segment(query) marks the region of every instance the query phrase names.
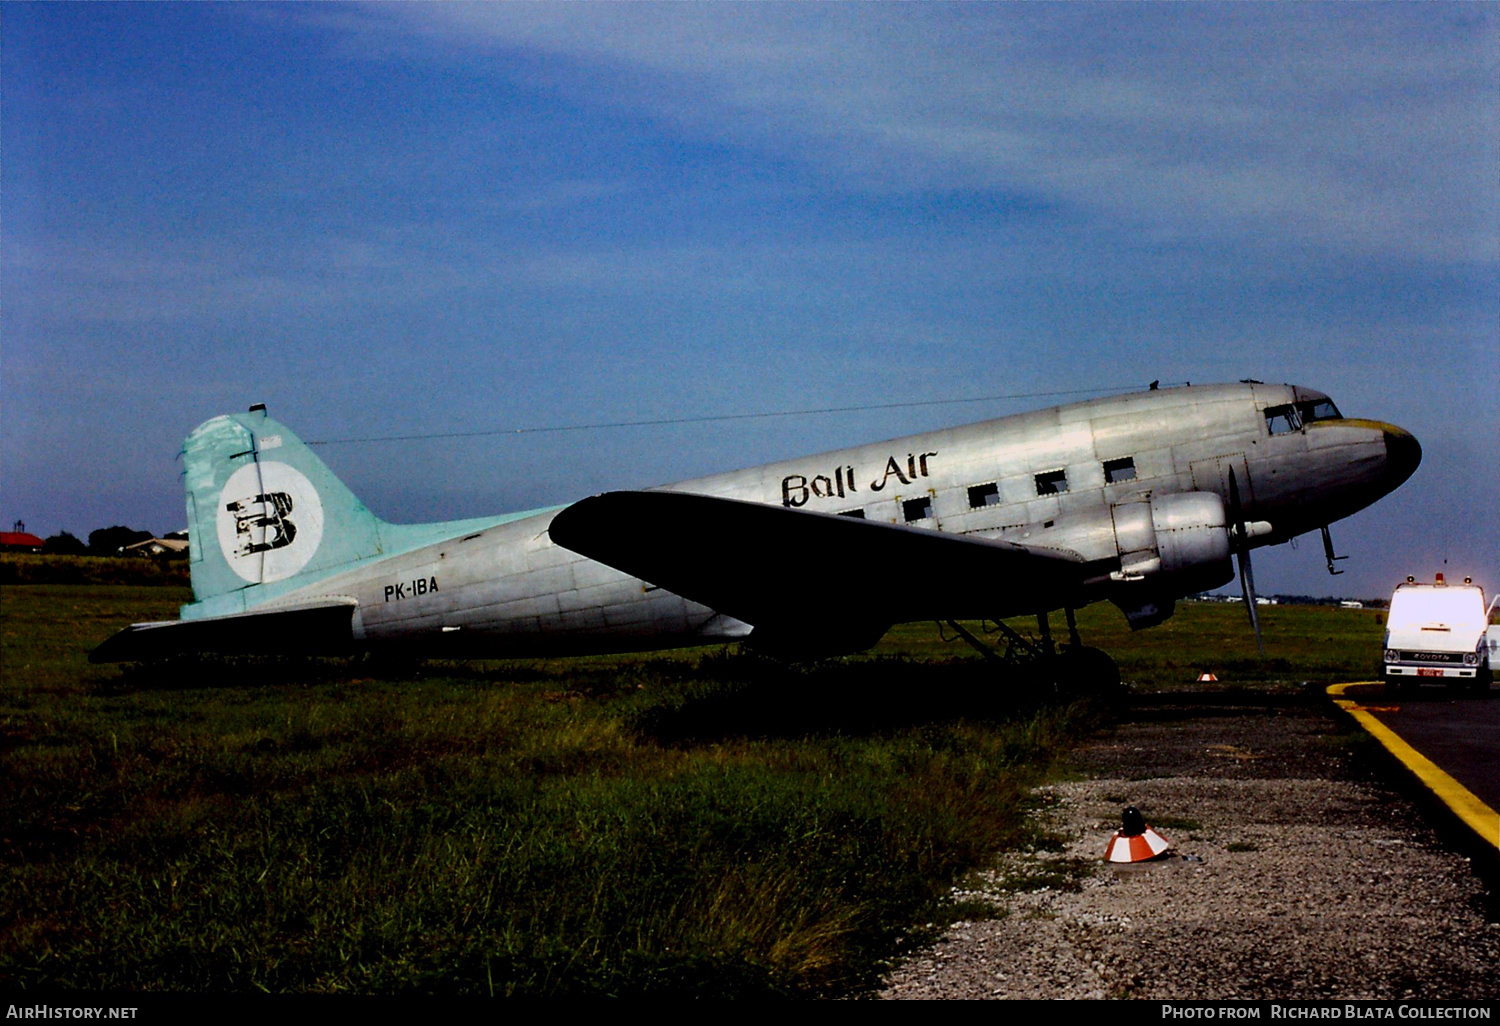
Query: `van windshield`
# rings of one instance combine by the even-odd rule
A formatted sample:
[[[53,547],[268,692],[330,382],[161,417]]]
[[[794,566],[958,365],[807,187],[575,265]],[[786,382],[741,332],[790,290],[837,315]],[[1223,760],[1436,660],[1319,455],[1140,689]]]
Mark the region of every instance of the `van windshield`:
[[[1472,627],[1480,630],[1485,626],[1486,617],[1481,592],[1476,588],[1432,588],[1410,589],[1402,588],[1393,596],[1388,616],[1388,626],[1392,629],[1417,628],[1442,625],[1451,628]]]

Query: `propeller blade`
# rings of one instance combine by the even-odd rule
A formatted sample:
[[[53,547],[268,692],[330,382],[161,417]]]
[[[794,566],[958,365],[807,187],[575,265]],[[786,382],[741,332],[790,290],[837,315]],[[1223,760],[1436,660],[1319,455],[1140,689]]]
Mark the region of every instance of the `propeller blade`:
[[[1258,619],[1257,607],[1249,551],[1245,549],[1237,554],[1242,593],[1249,615],[1250,622],[1255,634],[1259,653],[1263,656],[1265,651]]]
[[[1259,653],[1263,656],[1265,652],[1258,616],[1251,564],[1248,533],[1244,523],[1238,484],[1234,469],[1230,466],[1228,481],[1231,549],[1235,552],[1238,564],[1242,595],[1256,639]]]

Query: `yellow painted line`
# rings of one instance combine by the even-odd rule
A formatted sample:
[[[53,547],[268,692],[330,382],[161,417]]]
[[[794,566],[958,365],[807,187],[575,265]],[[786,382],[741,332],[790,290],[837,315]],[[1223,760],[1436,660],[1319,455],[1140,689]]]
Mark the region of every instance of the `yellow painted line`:
[[[1381,682],[1365,681],[1331,685],[1325,690],[1337,705],[1349,714],[1409,769],[1455,813],[1487,843],[1500,849],[1500,814],[1485,803],[1412,747],[1353,699],[1343,697],[1347,689],[1364,685],[1383,687]]]

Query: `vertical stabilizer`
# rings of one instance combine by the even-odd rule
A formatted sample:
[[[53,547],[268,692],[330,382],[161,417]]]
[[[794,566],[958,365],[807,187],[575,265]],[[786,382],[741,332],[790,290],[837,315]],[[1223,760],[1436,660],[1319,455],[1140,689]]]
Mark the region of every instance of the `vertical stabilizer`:
[[[304,443],[257,405],[248,413],[217,417],[199,426],[185,440],[183,453],[190,546],[191,579],[199,616],[238,611],[259,600],[268,585],[302,575],[318,574],[382,553],[382,522],[370,512]]]

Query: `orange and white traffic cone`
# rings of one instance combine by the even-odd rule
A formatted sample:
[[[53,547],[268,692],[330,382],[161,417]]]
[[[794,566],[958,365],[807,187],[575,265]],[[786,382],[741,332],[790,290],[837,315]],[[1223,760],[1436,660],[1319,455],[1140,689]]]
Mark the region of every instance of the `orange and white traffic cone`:
[[[1145,823],[1142,814],[1135,807],[1127,807],[1122,814],[1122,829],[1114,834],[1106,850],[1106,860],[1118,863],[1131,863],[1153,859],[1167,851],[1171,843]]]

